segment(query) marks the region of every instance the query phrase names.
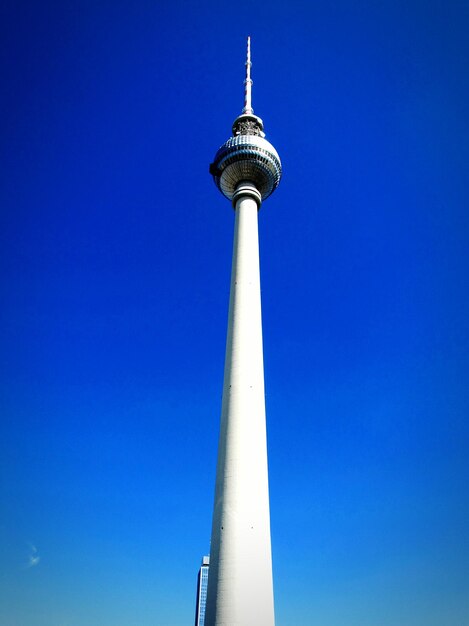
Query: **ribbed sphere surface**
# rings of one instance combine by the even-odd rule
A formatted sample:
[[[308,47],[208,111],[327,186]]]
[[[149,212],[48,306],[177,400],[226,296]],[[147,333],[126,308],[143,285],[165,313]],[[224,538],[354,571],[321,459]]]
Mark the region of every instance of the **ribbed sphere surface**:
[[[265,139],[256,135],[241,134],[230,138],[221,147],[215,155],[212,172],[216,185],[225,196],[231,200],[238,184],[243,181],[249,181],[253,183],[261,194],[263,200],[269,196],[276,188],[280,181],[282,171],[280,158],[274,147]]]

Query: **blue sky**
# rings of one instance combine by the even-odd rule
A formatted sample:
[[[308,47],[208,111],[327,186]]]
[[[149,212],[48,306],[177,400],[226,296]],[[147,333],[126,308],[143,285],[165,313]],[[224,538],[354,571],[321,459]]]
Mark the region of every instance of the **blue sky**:
[[[260,210],[260,238],[274,576],[278,626],[469,626],[468,292],[469,6],[464,2],[318,2],[311,3],[5,2],[0,13],[2,76],[0,199],[1,213],[1,418],[0,624],[7,626],[180,626],[193,622],[197,568],[209,542],[222,385],[234,214],[209,177],[208,166],[242,108],[245,36],[252,35],[254,108],[282,159],[285,174],[279,188]]]

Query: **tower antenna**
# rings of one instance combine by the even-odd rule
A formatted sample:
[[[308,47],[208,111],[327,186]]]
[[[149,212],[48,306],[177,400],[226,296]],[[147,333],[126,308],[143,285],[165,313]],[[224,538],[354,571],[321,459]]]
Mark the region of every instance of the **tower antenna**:
[[[252,86],[253,82],[251,78],[251,56],[250,39],[250,35],[247,38],[247,58],[245,66],[246,66],[246,77],[244,82],[245,88],[245,98],[244,107],[242,112],[245,114],[252,115],[254,112],[252,107],[252,103],[251,99],[252,95]]]

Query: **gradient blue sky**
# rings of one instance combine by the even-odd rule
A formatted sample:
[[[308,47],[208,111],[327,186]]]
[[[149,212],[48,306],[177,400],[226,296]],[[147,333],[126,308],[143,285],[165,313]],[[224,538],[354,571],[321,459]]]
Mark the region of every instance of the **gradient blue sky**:
[[[1,418],[0,626],[184,626],[194,620],[196,572],[202,555],[208,552],[222,383],[234,212],[209,179],[208,166],[242,107],[245,36],[252,35],[255,110],[264,120],[268,139],[278,148],[285,169],[282,184],[260,211],[261,260],[275,593],[278,626],[469,626],[469,529],[468,321],[469,5],[465,2],[176,2],[4,2],[0,10],[1,82]]]

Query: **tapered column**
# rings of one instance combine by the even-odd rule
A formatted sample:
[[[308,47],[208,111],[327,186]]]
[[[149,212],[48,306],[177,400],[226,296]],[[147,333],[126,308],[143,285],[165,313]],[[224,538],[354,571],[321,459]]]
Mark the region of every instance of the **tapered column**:
[[[274,626],[274,618],[267,457],[265,413],[258,233],[258,208],[262,197],[253,184],[241,182],[238,186],[233,201],[235,208],[235,228],[223,396],[211,543],[209,576],[205,626]]]

